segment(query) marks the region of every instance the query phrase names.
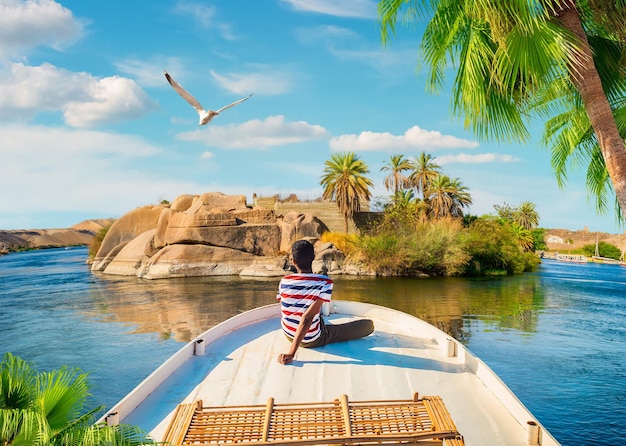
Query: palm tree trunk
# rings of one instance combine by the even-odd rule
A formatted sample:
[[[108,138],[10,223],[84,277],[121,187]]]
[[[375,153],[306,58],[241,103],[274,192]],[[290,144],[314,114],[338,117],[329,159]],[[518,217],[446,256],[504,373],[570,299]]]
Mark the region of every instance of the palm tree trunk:
[[[344,228],[345,234],[348,234],[348,216],[346,215],[344,215]]]
[[[576,66],[571,67],[571,77],[580,94],[596,136],[618,201],[624,215],[626,215],[626,148],[615,121],[610,104],[603,90],[600,77],[593,61],[592,51],[583,29],[579,13],[573,0],[566,0],[561,3],[561,9],[556,11],[555,16],[561,21],[562,25],[582,41],[582,54]]]

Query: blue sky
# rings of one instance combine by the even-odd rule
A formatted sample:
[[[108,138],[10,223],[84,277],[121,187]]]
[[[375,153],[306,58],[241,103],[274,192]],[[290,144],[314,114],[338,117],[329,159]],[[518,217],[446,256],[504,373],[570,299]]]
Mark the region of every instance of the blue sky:
[[[478,215],[494,213],[494,204],[534,202],[540,215],[540,227],[621,233],[613,215],[598,216],[586,195],[583,170],[571,173],[566,189],[559,189],[550,167],[550,153],[538,143],[542,124],[538,122],[533,142],[521,145],[480,142],[450,112],[449,89],[435,96],[425,92],[425,72],[418,69],[420,29],[401,28],[390,46],[382,46],[374,0],[158,1],[32,1],[0,0],[0,229],[63,228],[91,218],[118,217],[135,208],[182,195],[216,191],[247,196],[295,193],[308,200],[321,196],[320,178],[326,161],[336,152],[354,151],[368,164],[375,187],[374,196],[386,196],[381,168],[392,154],[400,153],[411,159],[424,151],[436,157],[445,174],[461,180],[473,197],[470,213]],[[216,109],[254,92],[251,99],[224,112],[206,126],[198,127],[198,114],[166,83],[165,69],[207,108]]]

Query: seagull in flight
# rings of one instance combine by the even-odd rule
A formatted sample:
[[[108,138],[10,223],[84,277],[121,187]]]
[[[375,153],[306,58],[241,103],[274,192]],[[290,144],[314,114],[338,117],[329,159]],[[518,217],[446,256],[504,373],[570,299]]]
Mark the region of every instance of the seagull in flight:
[[[170,84],[180,96],[182,96],[188,103],[192,105],[199,115],[199,126],[208,124],[211,120],[223,111],[249,99],[253,94],[236,101],[217,110],[205,110],[201,104],[179,84],[165,71],[164,73],[166,78]]]

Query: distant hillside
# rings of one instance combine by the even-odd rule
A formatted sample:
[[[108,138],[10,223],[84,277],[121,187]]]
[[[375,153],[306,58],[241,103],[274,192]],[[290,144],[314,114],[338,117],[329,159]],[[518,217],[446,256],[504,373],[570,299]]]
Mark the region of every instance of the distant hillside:
[[[89,245],[96,233],[105,227],[109,226],[115,219],[102,219],[86,220],[69,228],[55,229],[8,230],[0,230],[0,254],[6,254],[12,252],[34,249]]]
[[[546,244],[551,251],[566,251],[580,248],[586,245],[595,245],[596,239],[613,245],[622,250],[626,247],[626,233],[618,234],[611,234],[600,232],[593,232],[586,229],[577,231],[562,229],[547,229],[545,233]]]
[[[70,228],[56,229],[8,230],[0,230],[0,255],[22,250],[71,246],[89,245],[92,239],[97,232],[113,223],[116,219],[111,218],[107,219],[100,219],[86,220],[75,225]],[[600,232],[593,232],[586,229],[576,231],[565,229],[546,229],[546,243],[550,251],[567,251],[591,244],[595,244],[596,239],[612,244],[622,250],[626,247],[626,233],[618,234],[611,234]]]

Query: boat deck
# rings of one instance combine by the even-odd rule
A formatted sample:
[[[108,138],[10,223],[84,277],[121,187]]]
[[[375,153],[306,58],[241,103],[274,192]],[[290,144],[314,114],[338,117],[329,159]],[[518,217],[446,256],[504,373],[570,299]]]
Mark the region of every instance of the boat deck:
[[[444,334],[424,323],[417,331],[414,321],[419,320],[392,310],[373,310],[364,314],[375,321],[375,333],[363,339],[330,345],[315,349],[299,349],[294,362],[288,365],[278,364],[277,357],[288,350],[289,342],[281,332],[277,305],[274,319],[261,318],[246,325],[228,328],[214,340],[209,340],[200,355],[190,355],[157,387],[149,391],[137,409],[128,410],[120,422],[141,426],[158,441],[162,439],[178,404],[202,401],[205,406],[265,405],[270,397],[278,404],[332,401],[344,394],[351,401],[382,400],[404,400],[412,398],[413,394],[440,396],[467,445],[526,445],[526,421],[531,421],[524,407],[486,366],[454,341],[447,340]],[[327,321],[335,323],[351,320],[345,314],[331,314]],[[515,406],[518,413],[513,416],[510,406]],[[404,318],[409,318],[412,323],[405,323]],[[520,423],[519,418],[529,418]],[[492,392],[494,387],[502,391]]]

